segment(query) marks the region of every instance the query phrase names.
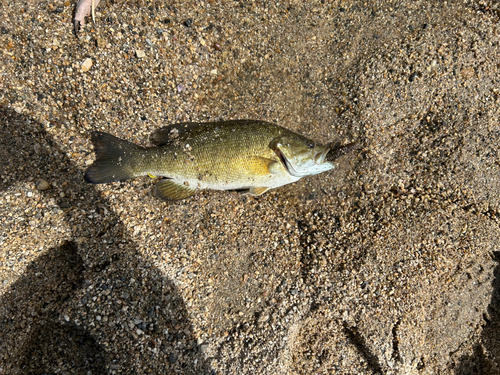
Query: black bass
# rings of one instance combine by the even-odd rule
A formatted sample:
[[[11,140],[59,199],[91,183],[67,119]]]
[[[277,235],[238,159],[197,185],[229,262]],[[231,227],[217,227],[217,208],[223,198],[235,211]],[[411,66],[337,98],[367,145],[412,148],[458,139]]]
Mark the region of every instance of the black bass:
[[[262,121],[246,120],[233,120],[229,121],[206,123],[180,123],[157,129],[152,136],[152,143],[157,147],[143,147],[118,138],[103,132],[92,132],[92,139],[97,160],[85,172],[85,180],[90,183],[98,184],[124,180],[145,175],[166,177],[156,184],[155,195],[164,200],[180,200],[191,196],[198,190],[208,189],[217,190],[235,190],[255,196],[262,194],[267,190],[295,182],[303,177],[327,171],[334,167],[334,160],[355,148],[356,144],[322,146],[307,138],[276,125]]]

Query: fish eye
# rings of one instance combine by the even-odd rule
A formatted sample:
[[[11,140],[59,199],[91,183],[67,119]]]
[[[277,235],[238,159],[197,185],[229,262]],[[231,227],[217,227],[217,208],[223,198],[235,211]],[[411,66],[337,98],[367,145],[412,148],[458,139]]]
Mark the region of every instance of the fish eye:
[[[307,146],[308,148],[313,149],[315,147],[315,143],[311,141],[308,141]]]

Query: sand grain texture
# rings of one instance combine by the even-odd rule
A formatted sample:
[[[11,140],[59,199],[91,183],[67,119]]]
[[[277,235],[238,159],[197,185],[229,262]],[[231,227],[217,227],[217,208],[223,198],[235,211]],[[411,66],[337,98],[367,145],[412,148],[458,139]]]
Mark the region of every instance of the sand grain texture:
[[[106,1],[96,11],[96,24],[88,22],[77,39],[72,33],[73,3],[60,0],[49,2],[1,2],[0,31],[0,374],[356,374],[500,374],[499,213],[500,207],[499,4],[487,1],[390,1],[256,2]],[[205,192],[181,202],[165,203],[153,197],[151,178],[94,186],[83,183],[83,172],[93,159],[89,135],[95,129],[146,145],[152,130],[173,122],[246,118],[270,121],[321,142],[360,140],[361,151],[340,161],[337,169],[269,192],[255,199],[232,192]],[[80,65],[89,58],[93,67],[83,72]]]

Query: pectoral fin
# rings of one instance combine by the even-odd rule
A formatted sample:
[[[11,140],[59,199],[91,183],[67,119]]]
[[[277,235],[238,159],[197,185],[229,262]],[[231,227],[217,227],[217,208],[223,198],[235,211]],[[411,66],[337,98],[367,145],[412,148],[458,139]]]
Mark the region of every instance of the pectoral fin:
[[[163,200],[179,200],[187,198],[195,194],[196,189],[173,181],[169,179],[163,179],[156,184],[155,189],[155,195],[159,198]]]
[[[278,163],[271,159],[263,157],[257,156],[250,156],[245,160],[246,164],[246,169],[248,169],[252,175],[259,176],[263,176],[267,175],[272,174],[274,170],[274,165]]]

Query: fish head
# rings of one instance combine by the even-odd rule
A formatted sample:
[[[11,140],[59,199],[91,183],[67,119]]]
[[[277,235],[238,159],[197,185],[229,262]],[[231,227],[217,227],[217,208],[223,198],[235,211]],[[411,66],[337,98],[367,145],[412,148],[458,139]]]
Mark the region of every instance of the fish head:
[[[334,166],[333,162],[325,160],[327,154],[330,150],[330,147],[317,144],[313,141],[301,136],[297,135],[295,136],[283,136],[274,140],[271,146],[289,173],[294,176],[300,178],[310,175],[318,174],[332,169]]]

